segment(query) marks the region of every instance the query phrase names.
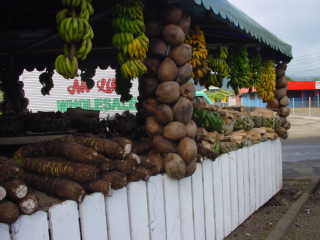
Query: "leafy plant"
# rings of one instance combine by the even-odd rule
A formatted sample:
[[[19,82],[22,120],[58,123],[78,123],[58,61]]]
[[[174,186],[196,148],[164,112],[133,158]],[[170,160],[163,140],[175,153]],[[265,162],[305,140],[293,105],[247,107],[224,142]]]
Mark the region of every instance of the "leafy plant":
[[[224,122],[222,118],[219,113],[206,110],[205,109],[195,108],[193,114],[193,118],[197,125],[198,126],[204,128],[209,131],[215,131],[222,132]]]

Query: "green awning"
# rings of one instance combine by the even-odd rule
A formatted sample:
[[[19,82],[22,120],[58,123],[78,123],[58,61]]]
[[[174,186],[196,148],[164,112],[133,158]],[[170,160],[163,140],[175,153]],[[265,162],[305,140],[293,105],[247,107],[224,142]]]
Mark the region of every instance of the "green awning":
[[[226,0],[192,0],[197,4],[203,6],[207,10],[211,11],[217,16],[229,22],[236,27],[240,29],[252,37],[260,42],[265,44],[269,46],[273,49],[278,51],[290,58],[292,58],[292,47],[281,40],[273,34],[271,33],[251,18],[243,12]]]

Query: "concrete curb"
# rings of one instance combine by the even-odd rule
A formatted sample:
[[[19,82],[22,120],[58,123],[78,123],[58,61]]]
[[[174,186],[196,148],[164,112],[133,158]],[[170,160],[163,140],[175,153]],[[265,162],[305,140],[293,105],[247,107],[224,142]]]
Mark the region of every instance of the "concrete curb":
[[[309,198],[310,196],[315,190],[320,183],[320,177],[313,177],[312,180],[310,187],[308,188],[306,192],[301,195],[299,199],[294,202],[286,213],[279,221],[275,227],[265,240],[280,240],[286,233],[288,229],[295,219],[300,210]]]

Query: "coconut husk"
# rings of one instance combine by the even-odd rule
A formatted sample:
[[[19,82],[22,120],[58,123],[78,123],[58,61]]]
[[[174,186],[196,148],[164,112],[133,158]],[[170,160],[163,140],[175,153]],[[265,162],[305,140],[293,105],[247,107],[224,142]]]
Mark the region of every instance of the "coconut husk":
[[[157,108],[158,103],[156,99],[152,98],[150,98],[146,99],[143,103],[143,108],[144,108],[146,112],[151,113],[155,113]]]
[[[213,147],[213,144],[210,143],[206,141],[202,140],[198,145],[198,150],[200,155],[208,158],[213,160],[217,157],[219,153],[214,152],[212,151]]]
[[[176,80],[179,84],[183,84],[190,80],[192,78],[193,68],[191,64],[187,63],[185,65],[181,66],[178,70],[177,78]]]
[[[188,166],[192,161],[196,161],[198,153],[198,150],[196,142],[193,139],[186,137],[179,142],[178,147],[178,153]]]
[[[24,171],[20,168],[16,166],[8,161],[9,162],[4,162],[0,163],[0,184],[11,180],[17,178],[19,178],[23,172]]]
[[[133,160],[123,160],[119,161],[115,161],[114,163],[115,167],[115,170],[124,174],[128,175],[132,173],[136,168],[137,166],[137,162]]]
[[[139,166],[138,168],[133,171],[133,173],[128,176],[128,182],[133,182],[143,180],[147,181],[150,177],[151,176],[151,172],[150,169],[144,168],[146,167]]]
[[[290,108],[286,107],[281,107],[279,112],[279,116],[284,117],[288,117],[289,116],[291,111]]]
[[[196,123],[192,120],[190,122],[186,124],[186,126],[187,136],[191,138],[195,138],[197,134],[197,127]]]
[[[3,223],[10,224],[16,221],[20,214],[18,206],[15,203],[7,201],[3,201],[5,202],[0,202],[0,222]]]
[[[287,130],[289,130],[291,127],[291,123],[288,121],[285,122],[280,126]]]
[[[2,186],[0,186],[0,201],[4,200],[5,199],[7,194],[6,189]]]
[[[168,54],[168,46],[163,40],[159,39],[152,39],[150,43],[150,54],[153,56],[166,57]]]
[[[144,60],[144,63],[147,67],[149,72],[156,74],[158,73],[158,71],[160,64],[160,59],[159,59],[155,57],[149,57]]]
[[[162,35],[164,39],[168,44],[173,46],[177,46],[185,42],[185,34],[181,28],[181,27],[178,26],[173,24],[169,24],[165,26],[162,32]]]
[[[172,81],[174,81],[177,77],[178,73],[178,69],[176,64],[171,58],[167,57],[160,63],[160,65],[158,71],[158,78],[159,78],[161,82]]]
[[[272,101],[268,102],[268,108],[273,109],[278,109],[280,106],[279,100],[275,98],[274,98]]]
[[[193,110],[193,105],[191,101],[184,97],[180,97],[177,103],[174,105],[173,110],[174,118],[175,120],[186,124],[188,123],[192,120]]]
[[[142,161],[142,166],[152,169],[154,173],[159,173],[163,172],[164,168],[164,161],[160,153],[158,153],[151,151],[145,159],[145,162]]]
[[[184,124],[180,122],[174,121],[175,122],[171,122],[164,127],[163,134],[164,137],[171,140],[179,140],[185,137],[186,137],[186,128]]]
[[[204,128],[197,128],[196,139],[197,141],[201,141],[202,140],[208,135],[208,131]]]
[[[106,172],[109,171],[114,170],[114,163],[113,163],[114,161],[110,159],[106,159],[106,161],[100,164],[98,168],[102,171]]]
[[[182,66],[191,60],[192,56],[192,47],[188,44],[182,44],[175,47],[170,51],[169,55],[175,62],[178,66]]]
[[[188,177],[193,175],[196,170],[197,166],[197,161],[193,161],[187,165],[186,169],[186,173],[185,177]]]
[[[285,73],[287,68],[287,64],[284,63],[282,64],[277,65],[276,70],[276,74],[277,78],[281,78],[285,76]]]
[[[281,88],[276,90],[276,95],[277,99],[281,99],[282,97],[287,96],[287,88],[285,87],[286,88]]]
[[[152,21],[151,22],[147,22],[146,25],[146,32],[147,36],[152,38],[155,37],[159,37],[161,34],[161,26],[158,22]]]
[[[123,148],[121,149],[125,150],[124,151],[123,155],[124,157],[128,155],[130,152],[131,154],[132,148],[132,144],[133,144],[131,140],[127,138],[123,137],[115,137],[111,139]]]
[[[161,135],[163,131],[163,127],[159,124],[155,117],[151,116],[152,117],[147,117],[145,125],[145,128],[148,135],[152,136],[157,135]]]
[[[289,105],[289,98],[286,96],[285,96],[281,98],[280,101],[281,106],[285,106]]]
[[[181,20],[183,16],[183,10],[181,8],[173,7],[169,7],[165,12],[164,19],[166,24],[178,24]]]
[[[159,84],[159,83],[158,79],[150,77],[146,77],[139,80],[141,81],[141,85],[139,84],[140,93],[143,98],[153,97],[157,88]]]
[[[168,153],[165,158],[164,160],[165,162],[165,171],[169,177],[173,178],[174,179],[179,179],[183,178],[186,174],[186,165],[185,163],[179,155],[174,153]]]
[[[288,85],[288,81],[286,77],[284,76],[281,77],[276,80],[276,88],[278,89],[282,88],[286,88]]]
[[[192,82],[188,82],[180,86],[180,92],[181,96],[185,97],[190,100],[193,101],[195,97],[196,90],[194,84]]]
[[[151,142],[148,138],[148,140],[142,140],[138,142],[136,140],[133,144],[133,147],[132,152],[136,154],[142,154],[150,151],[152,146]]]
[[[39,201],[37,197],[34,193],[28,193],[28,195],[19,201],[19,206],[21,213],[28,215],[30,215],[37,211],[39,208]]]
[[[173,114],[172,110],[169,106],[165,104],[161,104],[160,106],[159,104],[155,113],[155,117],[158,122],[162,124],[166,124],[172,121],[173,121]]]
[[[155,151],[159,152],[160,153],[169,153],[176,152],[176,145],[174,143],[167,139],[161,136],[155,136],[153,139],[152,143]]]
[[[178,24],[187,36],[188,33],[189,34],[190,29],[191,25],[191,17],[189,16],[185,16],[187,15],[183,16],[181,20],[180,20]]]
[[[159,85],[156,91],[156,95],[159,102],[167,104],[169,104],[173,103],[177,101],[180,95],[180,87],[178,83],[176,82],[171,81],[169,82],[164,82]]]

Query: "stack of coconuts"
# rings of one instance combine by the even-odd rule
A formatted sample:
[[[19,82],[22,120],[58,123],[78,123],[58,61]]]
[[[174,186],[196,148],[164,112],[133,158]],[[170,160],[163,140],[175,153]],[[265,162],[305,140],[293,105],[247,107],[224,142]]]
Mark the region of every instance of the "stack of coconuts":
[[[290,123],[287,119],[290,113],[290,108],[288,107],[289,103],[289,99],[287,95],[288,83],[287,78],[286,80],[285,73],[287,68],[287,64],[283,63],[281,63],[277,65],[276,70],[276,98],[271,102],[273,103],[269,103],[269,107],[278,112],[278,114],[280,117],[281,122],[280,126],[277,130],[277,133],[281,138],[286,139],[288,136],[288,132],[287,132],[290,128],[291,127]]]
[[[191,175],[196,170],[197,149],[197,145],[194,139],[197,131],[197,125],[192,121],[193,109],[193,100],[195,96],[195,89],[194,84],[190,80],[192,76],[192,66],[188,63],[191,59],[192,55],[192,47],[184,43],[190,28],[191,22],[191,17],[186,15],[181,8],[171,7],[167,9],[162,21],[146,23],[147,33],[151,41],[148,57],[145,61],[148,71],[139,81],[139,88],[140,96],[137,108],[145,114],[146,118],[145,127],[147,134],[151,137],[154,149],[156,153],[160,153],[163,159],[166,173],[172,178],[179,179]]]

